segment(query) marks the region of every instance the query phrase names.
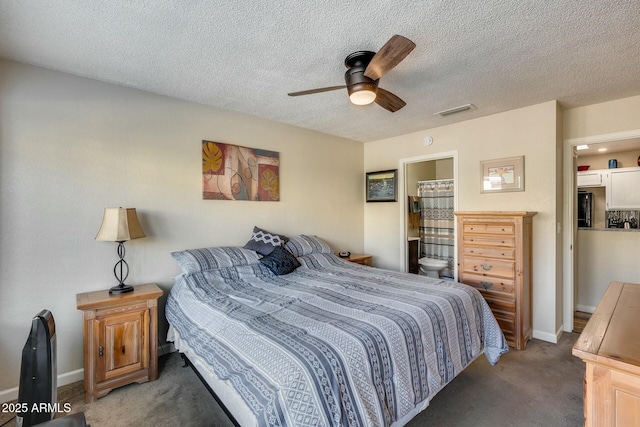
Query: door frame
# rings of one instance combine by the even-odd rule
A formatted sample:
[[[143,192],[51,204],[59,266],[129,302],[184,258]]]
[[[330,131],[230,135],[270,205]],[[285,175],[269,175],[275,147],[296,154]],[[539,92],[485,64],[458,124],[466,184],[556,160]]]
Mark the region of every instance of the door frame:
[[[408,164],[452,158],[453,162],[454,196],[454,210],[458,209],[458,150],[449,151],[399,159],[398,176],[398,188],[400,227],[400,260],[399,271],[404,272],[408,272],[408,264],[407,225],[408,213],[407,199],[408,195],[406,177],[406,168]],[[457,277],[457,251],[454,250],[455,257],[454,268],[454,276]],[[454,221],[454,236],[456,231]]]
[[[577,261],[576,252],[577,219],[575,217],[576,195],[576,175],[575,146],[585,144],[593,144],[618,141],[628,139],[640,138],[640,129],[583,137],[564,139],[563,144],[563,160],[564,180],[563,203],[565,207],[564,212],[564,224],[563,241],[568,243],[563,245],[563,259],[565,260],[563,268],[563,319],[564,331],[569,332],[573,331],[573,322],[576,300],[577,287],[576,282],[576,265]]]

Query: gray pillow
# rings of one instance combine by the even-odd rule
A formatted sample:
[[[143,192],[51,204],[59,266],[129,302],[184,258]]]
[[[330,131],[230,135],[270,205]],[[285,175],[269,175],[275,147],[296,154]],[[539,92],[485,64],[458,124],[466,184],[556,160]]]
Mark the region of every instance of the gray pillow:
[[[316,236],[300,235],[299,236],[295,236],[289,239],[285,246],[294,256],[299,257],[313,253],[333,253],[333,252],[328,244]]]
[[[275,247],[282,246],[287,242],[288,238],[285,236],[269,232],[258,227],[254,226],[254,227],[251,239],[244,245],[244,248],[255,251],[262,255],[266,256],[273,251]]]
[[[292,272],[302,264],[287,250],[282,245],[274,248],[270,254],[260,259],[260,262],[269,268],[275,275],[285,275]]]
[[[187,274],[196,272],[212,270],[225,267],[229,267],[259,263],[258,255],[253,251],[238,247],[211,247],[207,248],[193,249],[175,252],[172,252],[171,255],[181,267],[184,273]]]

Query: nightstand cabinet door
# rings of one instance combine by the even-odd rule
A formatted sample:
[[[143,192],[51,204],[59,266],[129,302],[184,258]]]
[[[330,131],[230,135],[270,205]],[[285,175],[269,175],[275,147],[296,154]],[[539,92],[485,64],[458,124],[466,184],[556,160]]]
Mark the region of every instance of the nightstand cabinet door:
[[[149,310],[145,308],[143,310],[120,314],[98,319],[95,322],[98,329],[98,348],[94,350],[98,352],[96,374],[99,381],[109,380],[117,377],[148,368],[149,355],[148,342],[145,338],[145,332],[148,328],[149,318]]]

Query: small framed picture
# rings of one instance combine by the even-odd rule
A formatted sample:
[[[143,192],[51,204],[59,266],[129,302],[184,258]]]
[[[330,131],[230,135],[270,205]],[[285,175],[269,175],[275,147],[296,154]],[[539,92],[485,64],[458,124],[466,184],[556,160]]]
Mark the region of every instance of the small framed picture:
[[[366,172],[366,202],[397,202],[397,169],[395,170],[391,170],[372,172]]]
[[[481,161],[481,193],[524,191],[524,156],[513,157],[493,160]]]

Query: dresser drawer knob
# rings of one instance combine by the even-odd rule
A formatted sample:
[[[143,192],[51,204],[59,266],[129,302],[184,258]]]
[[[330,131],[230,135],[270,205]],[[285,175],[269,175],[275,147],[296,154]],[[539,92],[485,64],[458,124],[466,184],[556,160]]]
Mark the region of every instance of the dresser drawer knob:
[[[493,286],[493,283],[484,281],[481,281],[480,284],[486,289],[488,289]]]
[[[492,266],[493,265],[481,264],[481,267],[486,271],[491,270]]]

